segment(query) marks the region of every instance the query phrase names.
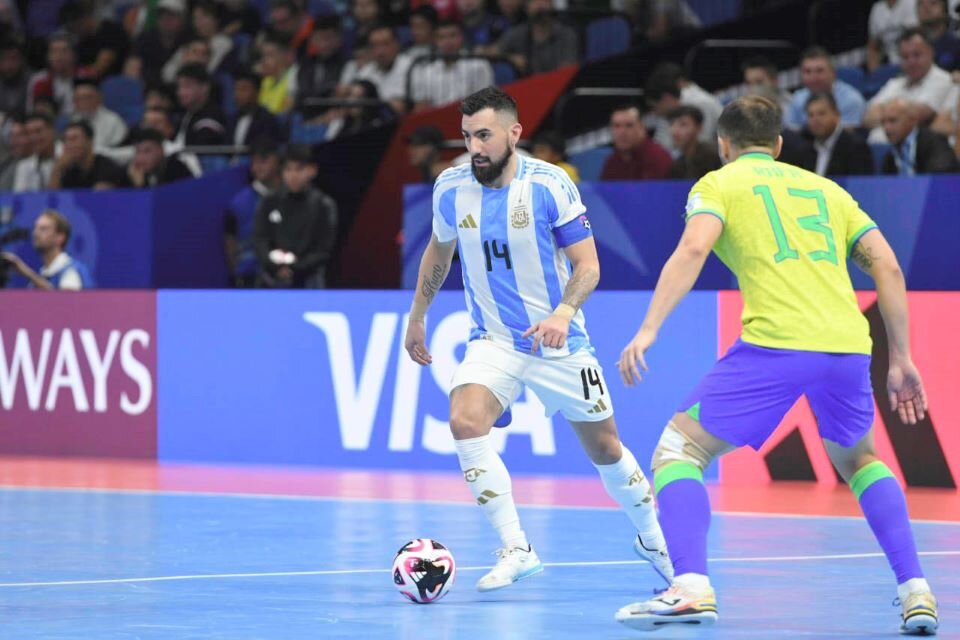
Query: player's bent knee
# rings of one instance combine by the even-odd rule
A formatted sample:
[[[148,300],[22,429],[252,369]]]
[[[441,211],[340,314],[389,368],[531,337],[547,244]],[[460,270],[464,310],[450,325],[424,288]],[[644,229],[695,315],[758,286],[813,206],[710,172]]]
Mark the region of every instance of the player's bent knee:
[[[450,418],[450,428],[453,435],[456,440],[461,440],[480,437],[487,435],[490,431],[493,423],[489,424],[479,414],[472,412],[454,412]]]
[[[702,472],[710,463],[713,457],[709,452],[678,429],[672,420],[664,430],[654,452],[651,467],[655,473],[671,463],[682,462],[694,465]]]

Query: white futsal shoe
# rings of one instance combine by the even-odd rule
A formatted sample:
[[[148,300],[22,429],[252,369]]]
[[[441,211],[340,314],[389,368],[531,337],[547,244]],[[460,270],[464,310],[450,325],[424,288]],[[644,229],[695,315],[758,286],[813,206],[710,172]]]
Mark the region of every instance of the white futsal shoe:
[[[938,627],[938,620],[937,601],[929,590],[912,591],[901,601],[902,611],[900,633],[906,635],[936,635]]]
[[[634,540],[633,547],[636,554],[640,557],[648,561],[654,569],[669,585],[673,583],[674,572],[672,562],[665,544],[661,547],[648,548],[638,534]]]
[[[698,592],[685,588],[678,584],[674,584],[668,589],[650,600],[634,603],[621,608],[615,613],[615,620],[631,628],[644,631],[650,631],[669,625],[705,626],[714,624],[718,618],[715,591],[710,587]]]
[[[517,581],[534,575],[543,571],[543,565],[531,545],[527,549],[516,547],[509,549],[500,549],[495,552],[498,557],[498,561],[491,571],[482,577],[477,583],[476,587],[478,591],[483,592],[492,591],[506,587]]]

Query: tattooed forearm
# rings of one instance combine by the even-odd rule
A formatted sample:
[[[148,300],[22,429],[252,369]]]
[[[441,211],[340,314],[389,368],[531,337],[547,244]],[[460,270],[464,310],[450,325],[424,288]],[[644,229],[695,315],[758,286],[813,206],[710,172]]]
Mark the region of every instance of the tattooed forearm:
[[[433,264],[430,274],[425,274],[423,280],[421,288],[421,292],[428,303],[432,301],[445,280],[447,268],[439,264]]]
[[[575,309],[579,309],[596,287],[599,281],[599,272],[596,268],[590,267],[583,267],[575,269],[571,278],[568,282],[565,288],[562,300],[562,304],[567,304]]]
[[[868,247],[864,247],[862,243],[858,243],[854,248],[851,258],[858,267],[865,272],[869,272],[872,266],[879,258],[872,253]]]

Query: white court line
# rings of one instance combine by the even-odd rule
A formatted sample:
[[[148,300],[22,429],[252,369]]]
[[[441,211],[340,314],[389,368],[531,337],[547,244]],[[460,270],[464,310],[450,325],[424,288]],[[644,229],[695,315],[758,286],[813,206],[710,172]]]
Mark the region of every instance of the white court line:
[[[103,488],[59,487],[37,487],[0,484],[0,491],[31,491],[53,493],[79,493],[121,495],[226,498],[278,500],[285,501],[383,503],[416,504],[447,506],[475,507],[475,502],[467,498],[461,501],[455,500],[396,498],[380,498],[340,496],[317,496],[282,494],[177,490],[127,489]],[[728,511],[713,511],[713,515],[760,518],[778,518],[826,520],[850,520],[863,521],[863,516],[833,515],[821,515]],[[518,502],[516,505],[524,509],[547,510],[620,511],[620,507],[616,505],[606,506],[582,505],[555,505],[533,504]],[[920,519],[910,519],[911,524],[927,524],[960,526],[960,521]]]
[[[129,578],[59,581],[11,583],[0,583],[0,588],[89,585],[138,583],[245,578],[321,576],[334,575],[352,575],[382,573],[389,573],[391,569],[357,569],[278,572],[211,574],[164,576]],[[882,558],[885,554],[878,552],[870,553],[820,555],[806,556],[778,556],[710,558],[708,562],[719,563],[762,562],[788,562]],[[629,560],[627,561],[583,561],[544,563],[545,567],[555,568],[568,567],[614,567],[648,563],[644,560]],[[960,550],[919,551],[919,556],[960,556]],[[490,566],[457,567],[458,572],[484,571],[493,568]]]

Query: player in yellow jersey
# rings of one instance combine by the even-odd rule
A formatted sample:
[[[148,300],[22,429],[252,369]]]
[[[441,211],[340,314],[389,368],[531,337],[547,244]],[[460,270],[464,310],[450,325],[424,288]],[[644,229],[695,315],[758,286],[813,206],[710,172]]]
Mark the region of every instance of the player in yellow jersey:
[[[779,106],[763,96],[744,96],[726,107],[718,123],[719,145],[726,166],[708,174],[691,189],[686,210],[687,225],[676,250],[665,264],[643,323],[620,357],[619,370],[628,387],[640,381],[640,369],[647,370],[644,354],[653,344],[662,323],[694,284],[711,249],[736,274],[744,300],[743,335],[697,386],[665,428],[652,461],[662,526],[674,564],[675,578],[669,590],[650,600],[624,606],[615,618],[633,628],[652,629],[670,623],[709,624],[717,620],[717,602],[708,577],[706,543],[711,509],[701,473],[714,458],[746,444],[758,450],[801,394],[808,398],[831,461],[851,487],[896,576],[902,608],[901,631],[907,634],[935,633],[938,625],[937,605],[920,567],[902,490],[892,473],[876,456],[872,427],[874,408],[870,376],[871,341],[867,321],[860,313],[847,269],[848,256],[875,280],[879,304],[890,342],[889,401],[904,422],[914,424],[927,409],[921,378],[911,359],[908,338],[908,313],[904,279],[894,254],[881,232],[847,192],[830,180],[775,160],[781,148]]]

